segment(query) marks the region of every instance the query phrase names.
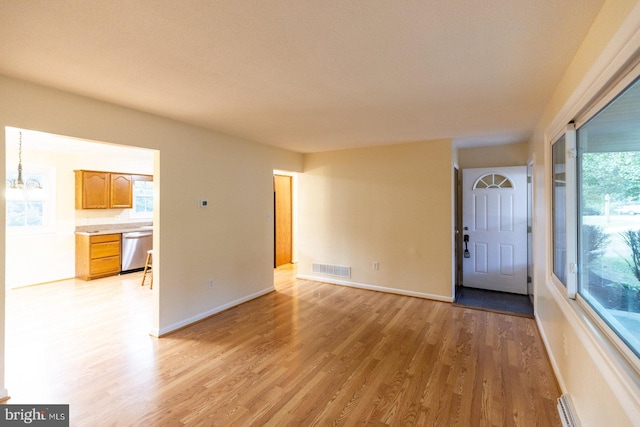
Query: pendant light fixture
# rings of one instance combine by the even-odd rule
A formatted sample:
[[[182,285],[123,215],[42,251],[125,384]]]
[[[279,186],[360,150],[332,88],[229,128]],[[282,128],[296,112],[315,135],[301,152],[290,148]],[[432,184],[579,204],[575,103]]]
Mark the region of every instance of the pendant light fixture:
[[[9,187],[12,189],[26,190],[37,189],[42,189],[41,183],[35,179],[27,179],[26,182],[23,180],[22,171],[22,132],[19,132],[18,159],[19,159],[18,166],[18,174],[17,179],[12,179],[8,180]]]

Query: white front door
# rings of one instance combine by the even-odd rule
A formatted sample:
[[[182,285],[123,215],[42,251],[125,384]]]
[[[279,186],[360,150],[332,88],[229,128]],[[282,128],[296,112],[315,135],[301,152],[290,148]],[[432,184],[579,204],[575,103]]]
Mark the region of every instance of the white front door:
[[[526,166],[485,168],[463,169],[463,240],[469,239],[463,243],[463,286],[521,294],[527,294],[527,211]]]

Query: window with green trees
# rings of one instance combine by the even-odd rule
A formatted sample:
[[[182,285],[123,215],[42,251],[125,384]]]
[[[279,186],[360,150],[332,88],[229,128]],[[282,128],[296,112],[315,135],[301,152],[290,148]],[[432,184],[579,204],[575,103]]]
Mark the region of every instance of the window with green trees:
[[[578,214],[578,262],[579,266],[578,293],[627,345],[636,355],[640,355],[640,84],[636,82],[577,130]]]

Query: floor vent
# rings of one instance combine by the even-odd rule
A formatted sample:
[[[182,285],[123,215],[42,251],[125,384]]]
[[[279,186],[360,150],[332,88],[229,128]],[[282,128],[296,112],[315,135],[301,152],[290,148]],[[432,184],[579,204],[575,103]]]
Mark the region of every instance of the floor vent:
[[[575,412],[574,408],[569,395],[564,394],[558,399],[558,403],[557,405],[560,417],[563,427],[580,427],[580,424]]]
[[[346,266],[339,266],[335,265],[312,263],[312,269],[313,273],[349,278],[350,276],[350,267]]]

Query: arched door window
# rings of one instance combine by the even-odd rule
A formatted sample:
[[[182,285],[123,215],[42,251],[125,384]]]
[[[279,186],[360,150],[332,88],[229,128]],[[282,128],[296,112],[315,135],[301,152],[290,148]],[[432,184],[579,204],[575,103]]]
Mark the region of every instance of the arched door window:
[[[473,189],[496,188],[513,188],[513,183],[509,178],[499,174],[490,173],[478,178],[473,187]]]

